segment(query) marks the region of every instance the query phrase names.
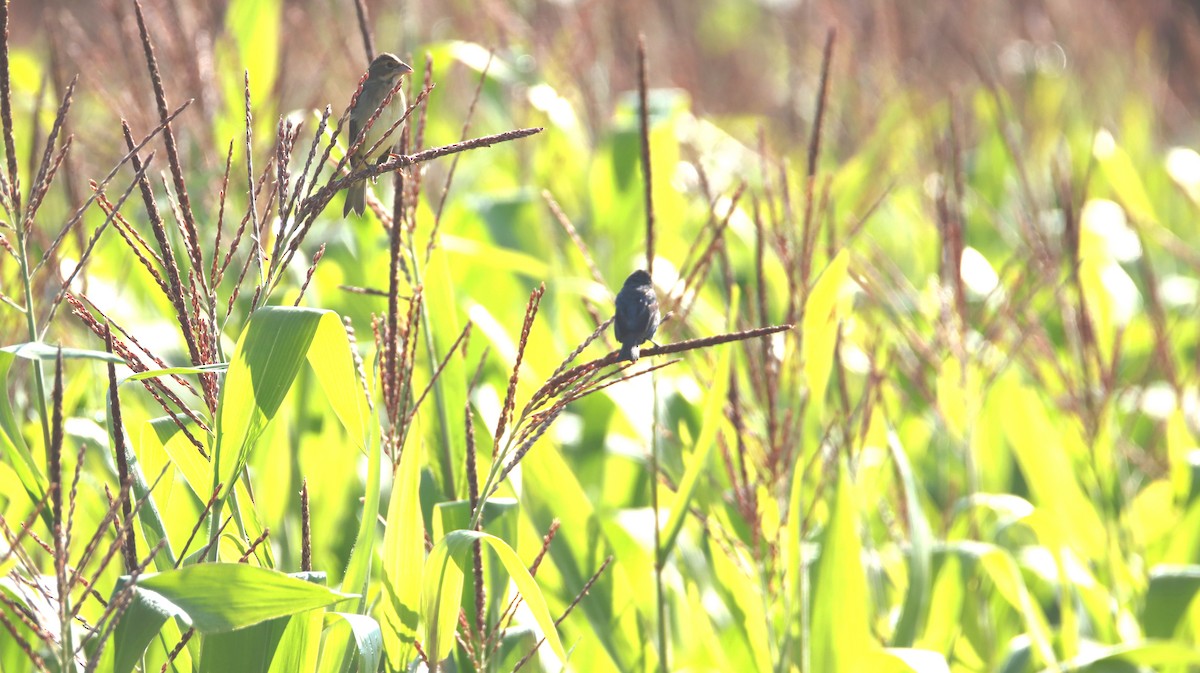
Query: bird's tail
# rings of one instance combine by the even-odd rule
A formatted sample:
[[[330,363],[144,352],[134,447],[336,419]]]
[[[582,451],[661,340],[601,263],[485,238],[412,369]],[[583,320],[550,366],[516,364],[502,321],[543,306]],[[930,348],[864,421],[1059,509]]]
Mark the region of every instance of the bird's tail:
[[[349,186],[346,190],[346,199],[343,214],[347,218],[352,211],[361,216],[365,211],[365,198],[366,184],[363,179]]]
[[[624,344],[620,351],[618,361],[626,361],[637,362],[640,352],[640,345]]]

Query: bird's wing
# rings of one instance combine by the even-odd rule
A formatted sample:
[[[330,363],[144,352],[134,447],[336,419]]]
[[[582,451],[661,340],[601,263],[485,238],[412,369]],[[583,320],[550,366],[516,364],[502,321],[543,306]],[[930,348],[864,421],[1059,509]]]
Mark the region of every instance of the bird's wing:
[[[632,302],[622,302],[621,306],[623,310],[619,310],[615,323],[619,328],[616,335],[619,340],[623,338],[622,332],[631,337],[642,334],[646,331],[652,319],[651,312],[647,310],[651,304],[643,294],[636,293]]]
[[[353,112],[350,116],[349,125],[349,136],[347,148],[351,148],[358,137],[360,129],[358,124],[354,118]]]

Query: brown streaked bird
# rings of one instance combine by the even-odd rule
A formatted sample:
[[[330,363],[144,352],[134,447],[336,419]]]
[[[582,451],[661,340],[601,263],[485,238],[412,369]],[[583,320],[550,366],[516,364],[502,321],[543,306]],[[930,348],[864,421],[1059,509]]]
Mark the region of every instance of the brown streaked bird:
[[[660,317],[657,299],[650,276],[645,270],[637,270],[626,279],[615,300],[615,313],[613,323],[614,336],[622,345],[618,361],[638,361],[641,344],[652,339],[660,322]]]
[[[381,53],[371,63],[362,90],[349,115],[349,129],[348,145],[352,148],[369,120],[381,106],[388,94],[396,85],[400,77],[413,72],[412,68],[392,53]],[[365,137],[351,156],[349,162],[351,172],[359,170],[372,162],[387,158],[393,145],[384,143],[368,156],[369,150],[404,113],[407,108],[403,91],[398,91],[388,105],[366,131]],[[348,216],[353,211],[361,216],[365,211],[366,180],[360,180],[347,187],[343,217]]]

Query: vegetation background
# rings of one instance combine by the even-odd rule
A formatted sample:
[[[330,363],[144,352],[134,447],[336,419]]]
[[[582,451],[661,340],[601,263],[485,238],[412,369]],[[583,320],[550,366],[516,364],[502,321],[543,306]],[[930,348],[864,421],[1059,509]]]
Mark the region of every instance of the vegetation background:
[[[753,671],[1200,671],[1200,423],[1198,334],[1200,171],[1200,6],[1193,2],[793,2],[786,0],[287,2],[281,0],[6,1],[0,114],[6,151],[0,184],[0,671],[678,670]],[[340,219],[345,131],[333,134],[372,53],[389,50],[413,64],[412,111],[393,160],[371,169],[376,199],[365,218]],[[606,320],[621,279],[650,263],[667,320],[637,365],[617,366]]]

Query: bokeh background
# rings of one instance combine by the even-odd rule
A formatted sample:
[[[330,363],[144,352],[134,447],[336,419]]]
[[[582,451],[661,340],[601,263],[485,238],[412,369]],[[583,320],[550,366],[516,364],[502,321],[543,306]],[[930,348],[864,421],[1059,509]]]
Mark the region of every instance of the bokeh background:
[[[657,221],[655,277],[662,304],[678,311],[658,334],[664,344],[787,322],[796,326],[769,339],[695,350],[655,375],[616,385],[571,403],[499,491],[516,503],[498,533],[529,563],[556,520],[561,525],[536,578],[555,616],[579,606],[560,626],[574,670],[1101,671],[1197,671],[1200,617],[1200,300],[1200,2],[1171,1],[913,2],[746,0],[366,1],[373,47],[399,53],[436,84],[421,121],[425,148],[522,127],[543,127],[537,136],[426,163],[407,242],[420,252],[436,225],[439,236],[419,268],[429,301],[415,377],[423,386],[466,322],[476,330],[429,397],[463,401],[480,447],[490,447],[510,381],[520,407],[611,312],[612,291],[646,256],[636,90],[638,35],[645,35]],[[299,169],[321,109],[344,110],[369,59],[355,5],[345,0],[157,0],[144,3],[170,107],[195,99],[173,125],[207,260],[225,248],[248,204],[246,170],[258,176],[276,152],[280,124],[305,123],[289,167]],[[125,151],[120,121],[144,135],[159,122],[131,1],[14,3],[10,37],[17,155],[28,186],[66,82],[80,75],[67,130],[74,142],[29,235],[35,258]],[[313,565],[339,583],[361,533],[362,498],[374,466],[351,444],[307,367],[248,461],[259,518],[272,529],[258,563],[293,572],[300,564],[299,484],[311,490]],[[362,219],[342,220],[339,200],[315,222],[269,303],[289,306],[307,283],[302,305],[333,310],[357,330],[357,348],[375,382],[389,268],[390,179],[373,187],[384,207]],[[188,361],[171,304],[109,231],[71,286],[173,365]],[[423,515],[467,496],[462,472],[466,430],[424,406],[410,440],[429,450],[421,469]],[[92,363],[70,364],[66,410],[90,485],[110,484],[103,371]],[[104,216],[92,208],[29,281],[29,297],[41,308],[55,295]],[[146,470],[185,468],[145,428],[162,410],[131,384],[121,394]],[[228,355],[250,321],[254,273],[219,284],[221,342]],[[29,340],[17,265],[0,255],[0,324],[3,345]],[[207,496],[179,482],[160,504],[170,536],[187,538]],[[459,669],[508,670],[537,639],[523,613],[500,655],[484,666],[461,646],[453,656]],[[29,369],[13,366],[9,389],[26,441],[44,453]],[[97,338],[65,310],[44,325],[46,342],[99,349]],[[9,468],[0,495],[7,521],[23,520],[33,508]],[[106,505],[98,488],[81,490],[80,521],[97,523]],[[665,501],[678,508],[665,547],[652,533]],[[179,638],[161,634],[146,656],[155,671]],[[547,287],[531,330],[520,334],[531,289]],[[164,212],[172,205],[170,180],[157,171],[152,182]],[[588,250],[580,251],[548,204],[551,196]],[[604,334],[580,358],[600,358],[616,345]],[[610,555],[613,560],[581,603],[577,596]],[[144,231],[147,219],[134,198],[128,218]],[[823,93],[824,45],[833,44]],[[378,565],[368,594],[382,596]],[[243,246],[233,260],[254,269]],[[382,621],[386,600],[366,611]],[[548,656],[529,665],[560,670]]]

